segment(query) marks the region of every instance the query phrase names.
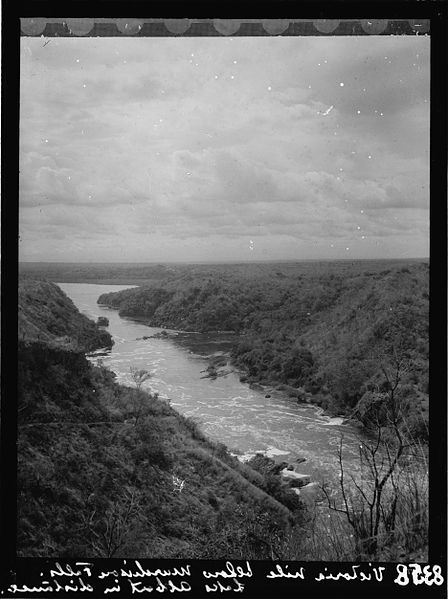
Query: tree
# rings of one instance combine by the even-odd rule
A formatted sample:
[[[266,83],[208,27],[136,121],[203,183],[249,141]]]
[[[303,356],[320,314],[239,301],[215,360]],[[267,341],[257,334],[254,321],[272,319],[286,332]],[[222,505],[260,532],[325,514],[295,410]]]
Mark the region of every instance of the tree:
[[[322,487],[329,509],[344,514],[353,532],[360,557],[365,556],[373,557],[388,544],[409,539],[409,534],[417,536],[420,541],[424,540],[427,521],[426,505],[427,499],[427,469],[424,452],[418,452],[419,445],[412,437],[408,423],[410,408],[405,382],[409,363],[394,351],[389,360],[381,359],[379,370],[382,376],[363,396],[356,408],[358,415],[368,426],[372,437],[368,440],[359,440],[360,478],[346,472],[343,455],[343,435],[338,448],[339,478],[339,497],[335,497],[326,485]]]
[[[84,525],[90,536],[90,544],[100,557],[111,558],[129,542],[135,542],[142,516],[142,510],[139,497],[136,491],[130,488],[125,488],[123,494],[111,502],[103,514],[97,514],[95,507],[88,516],[84,516]]]
[[[148,397],[142,390],[142,386],[146,381],[150,379],[152,375],[148,370],[144,369],[139,369],[135,367],[131,366],[130,369],[131,377],[136,387],[137,393],[132,395],[133,401],[133,406],[135,419],[134,426],[137,426],[138,421],[141,415],[146,401]]]

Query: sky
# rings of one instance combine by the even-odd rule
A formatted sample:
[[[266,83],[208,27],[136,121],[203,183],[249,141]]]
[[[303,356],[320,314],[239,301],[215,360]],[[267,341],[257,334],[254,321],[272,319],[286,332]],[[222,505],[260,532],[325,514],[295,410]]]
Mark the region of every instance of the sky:
[[[21,261],[152,262],[389,258],[428,257],[429,247],[429,36],[274,37],[218,38],[21,38],[20,172],[19,199],[19,254]]]

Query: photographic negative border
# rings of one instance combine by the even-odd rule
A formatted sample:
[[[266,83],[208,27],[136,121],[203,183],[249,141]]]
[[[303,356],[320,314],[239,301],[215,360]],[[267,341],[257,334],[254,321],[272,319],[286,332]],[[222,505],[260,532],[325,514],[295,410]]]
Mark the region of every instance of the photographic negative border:
[[[439,564],[446,581],[446,464],[446,221],[447,41],[447,8],[444,1],[347,3],[335,0],[331,2],[259,4],[242,3],[213,8],[210,4],[189,4],[128,2],[64,3],[63,7],[49,2],[5,3],[3,15],[2,124],[4,142],[2,147],[3,175],[2,179],[3,223],[2,247],[4,259],[2,278],[4,294],[2,317],[2,459],[2,521],[4,558],[2,562],[2,596],[43,597],[43,591],[8,594],[10,584],[36,586],[42,581],[40,572],[55,567],[56,560],[24,558],[16,558],[15,544],[16,524],[16,464],[17,415],[15,406],[17,370],[16,361],[17,297],[19,67],[20,36],[67,37],[138,37],[221,36],[431,35],[431,60],[430,285],[430,395],[431,399],[430,422],[430,565]],[[253,576],[242,594],[256,597],[263,591],[281,592],[284,597],[318,589],[324,593],[341,592],[344,597],[357,596],[359,592],[393,590],[404,596],[445,596],[445,585],[399,585],[393,582],[397,575],[394,564],[372,564],[386,567],[383,582],[338,581],[313,582],[315,574],[327,568],[329,572],[349,571],[350,564],[304,562],[290,565],[291,572],[302,565],[311,573],[310,582],[284,579],[268,582],[265,575],[272,567],[272,563],[252,562]],[[193,563],[193,596],[210,596],[203,588],[202,570],[223,569],[224,563],[186,560],[157,560],[157,567],[166,568]],[[122,565],[122,559],[100,560],[89,560],[99,569],[112,570]],[[265,15],[264,19],[240,18],[247,13]],[[72,592],[56,596],[89,596],[86,592]],[[69,14],[66,18],[41,17],[41,14]],[[195,14],[214,14],[216,18],[189,18]],[[103,17],[84,17],[86,13],[112,15]],[[152,560],[141,560],[148,567],[155,568]],[[153,14],[155,18],[137,18],[142,14]],[[63,564],[77,561],[60,559]]]

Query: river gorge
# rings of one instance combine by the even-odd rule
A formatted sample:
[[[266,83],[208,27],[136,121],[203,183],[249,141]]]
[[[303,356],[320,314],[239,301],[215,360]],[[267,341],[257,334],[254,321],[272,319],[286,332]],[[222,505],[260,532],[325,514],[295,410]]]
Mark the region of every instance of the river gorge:
[[[337,450],[342,433],[344,436],[344,461],[348,470],[355,471],[358,465],[358,448],[357,431],[349,425],[342,423],[342,418],[327,417],[321,409],[309,404],[298,403],[280,391],[252,388],[240,381],[239,374],[231,370],[227,375],[213,379],[206,376],[207,356],[230,350],[232,335],[215,333],[209,334],[175,332],[165,337],[153,338],[163,330],[132,319],[119,317],[118,311],[97,304],[98,297],[106,291],[118,291],[129,286],[70,283],[58,283],[59,287],[67,294],[82,313],[95,320],[101,316],[109,318],[108,330],[115,341],[112,349],[99,352],[91,357],[92,362],[98,361],[115,373],[119,384],[132,385],[130,367],[149,370],[152,376],[144,385],[147,391],[156,392],[163,398],[169,399],[172,406],[184,415],[194,418],[208,437],[224,444],[242,460],[260,451],[271,457],[294,463],[297,459],[304,458],[297,470],[318,482],[332,480],[338,475]]]

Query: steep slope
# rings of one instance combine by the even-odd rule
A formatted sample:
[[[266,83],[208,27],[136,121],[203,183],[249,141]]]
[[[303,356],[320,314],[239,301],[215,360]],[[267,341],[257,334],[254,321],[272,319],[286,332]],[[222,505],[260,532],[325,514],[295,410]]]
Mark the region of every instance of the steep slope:
[[[79,312],[73,303],[59,287],[52,282],[28,279],[21,277],[19,283],[18,298],[19,302],[18,319],[18,335],[20,340],[25,342],[40,341],[57,346],[88,351],[104,347],[111,347],[113,343],[111,336],[108,332],[98,327],[90,320]]]
[[[79,346],[93,344],[92,326],[85,325],[78,340],[71,325],[77,320],[53,285],[37,283],[27,286],[21,302],[21,321],[27,335],[25,340],[19,340],[18,447],[18,554],[22,556],[82,557],[215,558],[268,558],[285,554],[288,536],[294,528],[300,527],[304,512],[298,496],[281,483],[280,477],[265,477],[232,457],[224,446],[207,440],[194,422],[177,413],[168,403],[140,390],[116,385],[113,373],[89,363]],[[58,343],[59,333],[71,334],[76,343]],[[62,302],[56,325],[52,326],[49,314]]]

